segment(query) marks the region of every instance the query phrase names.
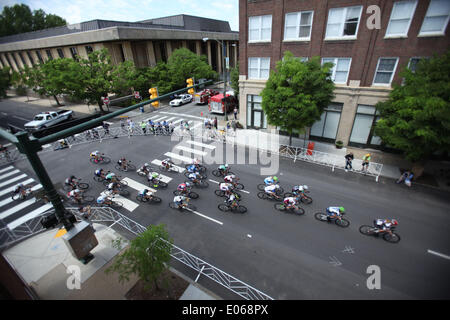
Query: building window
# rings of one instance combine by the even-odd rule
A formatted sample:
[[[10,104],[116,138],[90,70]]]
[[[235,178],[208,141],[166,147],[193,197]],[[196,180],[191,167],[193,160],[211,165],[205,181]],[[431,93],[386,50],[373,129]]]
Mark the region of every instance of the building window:
[[[44,63],[43,59],[40,52],[39,51],[35,51],[37,56],[40,63]]]
[[[267,128],[267,120],[262,108],[262,97],[257,95],[247,95],[247,128],[262,129]]]
[[[403,1],[395,2],[393,6],[391,14],[390,19],[386,32],[386,37],[390,37],[407,36],[408,32],[415,10],[417,4],[417,0],[409,1]]]
[[[284,40],[310,40],[311,31],[313,16],[313,11],[306,11],[304,12],[288,13],[285,17],[285,27]]]
[[[47,53],[48,60],[53,60],[53,56],[52,55],[51,50],[46,50],[46,55]]]
[[[249,17],[249,42],[256,42],[260,41],[265,42],[271,42],[272,15],[267,15],[265,16]]]
[[[270,66],[270,58],[261,58],[257,57],[259,58],[249,58],[248,67],[248,78],[251,79],[262,79],[266,80],[269,78]]]
[[[77,49],[74,47],[70,47],[70,51],[73,59],[77,61],[78,61],[78,56]]]
[[[86,46],[85,45],[86,54],[88,55],[93,52],[93,50],[92,46],[88,46],[90,45]]]
[[[377,67],[374,78],[373,84],[384,85],[390,85],[394,75],[398,61],[398,58],[379,58],[378,64]]]
[[[358,105],[356,114],[353,125],[352,132],[350,137],[349,144],[351,146],[363,147],[363,148],[371,146],[377,146],[381,145],[381,138],[374,135],[374,128],[376,123],[379,119],[379,113],[374,106],[364,105]]]
[[[26,51],[28,52],[26,52],[31,64],[32,64],[33,67],[34,65],[34,61],[31,54],[29,53],[31,52]]]
[[[338,128],[343,105],[342,103],[331,103],[324,111],[321,116],[321,119],[318,121],[311,127],[310,136],[320,140],[328,141],[333,142],[336,138]]]
[[[356,39],[356,37],[362,10],[362,6],[355,6],[353,7],[337,8],[333,8],[329,10],[327,26],[326,35],[325,39]]]
[[[64,58],[64,53],[62,49],[60,48],[58,48],[57,51],[60,58]]]
[[[426,34],[435,35],[444,35],[449,20],[450,12],[450,1],[446,0],[431,0],[427,12],[420,30],[419,35],[428,35]]]
[[[322,58],[322,64],[329,62],[333,63],[334,65],[331,71],[331,79],[336,83],[347,83],[348,76],[350,68],[351,62],[351,58]]]

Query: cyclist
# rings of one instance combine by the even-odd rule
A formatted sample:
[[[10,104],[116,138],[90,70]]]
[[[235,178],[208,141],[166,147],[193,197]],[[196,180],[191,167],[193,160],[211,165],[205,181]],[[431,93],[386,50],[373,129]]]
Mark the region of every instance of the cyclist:
[[[342,207],[329,207],[326,209],[327,217],[327,221],[331,221],[331,218],[337,218],[341,216],[345,213],[345,208],[341,206]]]
[[[153,194],[149,189],[145,189],[141,191],[140,191],[139,195],[143,198],[147,199],[151,199],[153,195]]]
[[[120,158],[118,161],[118,163],[124,171],[125,170],[127,169],[127,161],[125,157]]]
[[[118,182],[112,182],[108,184],[107,189],[109,191],[113,194],[117,194],[119,191],[118,189],[120,186]]]
[[[307,190],[309,189],[307,185],[301,185],[299,186],[294,186],[292,189],[292,193],[295,195],[304,197]]]
[[[264,183],[267,185],[272,185],[278,183],[278,177],[276,176],[269,176],[264,179]]]
[[[100,159],[100,152],[97,150],[96,150],[90,153],[90,155],[91,158],[94,158],[95,163],[98,163]]]
[[[201,179],[201,175],[197,172],[193,172],[188,175],[189,180],[190,180],[194,183],[198,183]]]
[[[116,173],[110,172],[109,171],[105,177],[105,180],[110,181],[117,181],[117,178],[115,174]]]
[[[160,175],[156,172],[152,172],[148,174],[148,182],[154,183],[158,183],[160,179]]]
[[[179,195],[181,196],[175,196],[173,200],[173,201],[179,210],[188,200],[187,200],[188,198],[184,196]]]
[[[191,188],[191,183],[187,182],[186,182],[179,184],[177,188],[177,190],[181,192],[183,194],[187,194]]]
[[[167,169],[171,168],[173,165],[173,163],[170,158],[167,158],[162,161],[162,166],[166,168]]]
[[[231,207],[237,205],[238,203],[237,204],[238,199],[236,197],[234,193],[229,193],[231,194],[227,195],[227,200],[226,198],[225,203]]]
[[[169,130],[169,125],[167,121],[165,119],[162,124],[162,125],[168,134]]]
[[[105,173],[103,169],[101,168],[96,170],[95,170],[94,174],[96,175],[94,176],[98,176],[97,177],[105,179]]]
[[[269,185],[264,188],[265,193],[273,197],[275,197],[277,196],[276,193],[279,188],[280,188],[279,185],[275,184],[271,184],[273,185]]]
[[[151,166],[147,163],[145,163],[139,170],[145,174],[148,175],[151,171]]]
[[[149,125],[152,132],[155,133],[155,129],[154,126],[155,126],[154,122],[150,119],[148,121],[148,125]]]
[[[284,199],[283,202],[285,205],[286,209],[290,209],[294,208],[297,205],[298,201],[297,203],[297,198],[293,197],[288,197]]]
[[[231,183],[223,182],[225,183],[220,183],[219,185],[219,189],[222,191],[224,191],[226,196],[231,196],[229,195],[233,193],[231,192],[233,187]]]
[[[188,172],[192,173],[197,172],[198,172],[198,166],[197,168],[196,164],[192,164],[190,165],[186,168]]]
[[[96,199],[97,204],[103,205],[107,199],[107,196],[101,195],[97,198],[97,201]]]
[[[218,170],[222,175],[226,175],[224,174],[228,173],[229,168],[228,164],[222,164],[224,165],[220,165],[218,168]]]
[[[65,185],[69,186],[73,189],[75,189],[77,187],[76,182],[77,178],[73,175],[70,176],[70,177],[65,180]]]
[[[72,200],[74,200],[79,203],[80,203],[82,199],[81,195],[81,191],[79,189],[75,189],[71,191],[66,195]]]
[[[233,183],[233,182],[238,180],[240,179],[235,176],[237,175],[232,174],[231,175],[227,175],[224,177],[224,181],[229,183]]]
[[[30,189],[25,186],[21,183],[22,184],[17,185],[15,189],[14,188],[14,193],[16,193],[16,194],[20,192],[21,196],[21,197],[25,197],[27,193]]]
[[[392,220],[388,219],[378,219],[374,220],[374,226],[377,228],[376,233],[377,234],[383,231],[390,231],[390,230],[393,226],[397,226],[398,224],[397,220],[393,219]]]

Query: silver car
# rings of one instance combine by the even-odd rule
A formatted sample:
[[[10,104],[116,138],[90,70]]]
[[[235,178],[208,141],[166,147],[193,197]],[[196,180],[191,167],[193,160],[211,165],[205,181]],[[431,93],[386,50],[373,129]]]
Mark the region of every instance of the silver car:
[[[192,102],[193,98],[192,95],[188,94],[181,94],[183,95],[179,95],[177,98],[170,101],[170,106],[174,107],[183,105],[184,104]]]

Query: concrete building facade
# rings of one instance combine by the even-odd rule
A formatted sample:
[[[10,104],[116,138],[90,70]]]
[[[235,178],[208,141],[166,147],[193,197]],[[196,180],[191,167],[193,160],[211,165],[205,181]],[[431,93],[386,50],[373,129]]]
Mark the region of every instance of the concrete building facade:
[[[0,67],[8,66],[17,71],[21,69],[26,65],[31,67],[37,63],[41,63],[51,59],[67,57],[76,59],[79,57],[86,58],[90,52],[104,48],[108,49],[112,57],[112,63],[117,64],[126,60],[132,60],[137,67],[150,67],[161,61],[166,62],[174,50],[184,47],[199,55],[207,56],[208,62],[216,72],[223,73],[223,52],[221,43],[224,43],[231,67],[236,67],[238,59],[238,33],[231,30],[229,22],[186,15],[172,16],[136,22],[125,22],[97,20],[10,36],[0,38]],[[203,41],[204,37],[210,40]]]
[[[245,128],[266,129],[274,129],[267,122],[261,107],[261,99],[259,95],[264,87],[270,71],[275,69],[276,62],[282,59],[285,51],[290,51],[302,60],[318,55],[322,62],[333,62],[332,78],[336,85],[334,102],[325,110],[320,121],[316,122],[308,131],[309,139],[332,142],[340,140],[346,145],[361,148],[382,148],[382,141],[373,134],[373,127],[378,118],[375,103],[387,99],[393,84],[402,84],[401,70],[408,67],[413,70],[417,62],[421,59],[446,52],[449,48],[448,22],[450,13],[450,0],[319,0],[315,1],[293,0],[240,0],[240,59],[240,121]]]

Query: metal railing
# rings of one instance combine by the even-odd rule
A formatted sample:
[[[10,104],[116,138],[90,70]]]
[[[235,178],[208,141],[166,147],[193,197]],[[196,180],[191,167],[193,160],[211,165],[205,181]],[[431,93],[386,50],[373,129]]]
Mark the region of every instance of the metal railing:
[[[219,284],[238,295],[247,300],[273,300],[273,298],[208,263],[197,257],[172,244],[171,253],[171,257],[191,268]],[[0,229],[0,251],[18,242],[26,239],[43,232],[47,230],[43,228],[40,222],[43,217],[53,214],[55,210],[52,209],[32,219],[27,221],[11,230],[7,227]],[[138,235],[147,230],[147,228],[109,207],[92,207],[89,219],[90,223],[99,223],[104,224],[110,228],[119,226],[127,230],[133,234]],[[79,212],[78,208],[66,208],[66,210],[74,215],[79,220],[83,219]],[[168,242],[162,239],[161,240],[167,243]]]

